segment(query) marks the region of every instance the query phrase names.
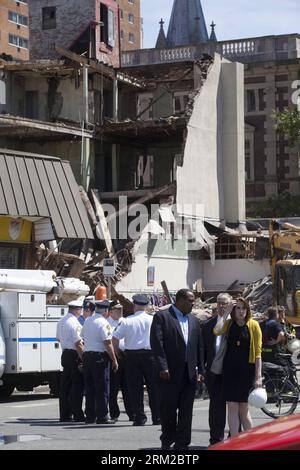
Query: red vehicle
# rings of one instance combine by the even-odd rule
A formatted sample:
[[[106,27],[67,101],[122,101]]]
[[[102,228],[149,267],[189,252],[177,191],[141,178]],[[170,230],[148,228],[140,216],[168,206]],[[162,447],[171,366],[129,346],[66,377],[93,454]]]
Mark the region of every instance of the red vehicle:
[[[297,414],[276,420],[257,427],[209,448],[208,450],[220,451],[233,450],[300,450],[300,414]]]

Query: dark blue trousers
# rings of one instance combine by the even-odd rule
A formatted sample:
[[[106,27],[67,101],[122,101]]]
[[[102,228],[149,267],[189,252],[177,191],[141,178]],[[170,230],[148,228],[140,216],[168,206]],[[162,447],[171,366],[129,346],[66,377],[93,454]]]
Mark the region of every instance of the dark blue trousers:
[[[180,383],[160,382],[158,385],[160,401],[160,414],[162,429],[162,433],[160,438],[163,446],[169,446],[175,443],[175,446],[179,448],[183,448],[187,446],[191,443],[191,435],[192,423],[193,407],[196,389],[196,381],[192,382],[189,380],[187,367],[186,366],[182,379]]]
[[[83,356],[83,369],[85,385],[86,401],[86,420],[90,422],[94,421],[96,419],[101,421],[108,418],[109,388],[110,362],[108,354],[104,353],[90,352],[85,352]]]

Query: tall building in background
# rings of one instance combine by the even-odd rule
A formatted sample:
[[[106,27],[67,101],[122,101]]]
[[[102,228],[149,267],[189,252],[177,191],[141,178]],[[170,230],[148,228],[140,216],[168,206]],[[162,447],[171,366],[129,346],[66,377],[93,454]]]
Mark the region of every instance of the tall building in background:
[[[141,33],[142,29],[141,8],[141,0],[117,0],[120,8],[120,27],[121,49],[122,51],[140,49],[141,47]]]
[[[29,60],[29,33],[28,0],[14,1],[16,0],[1,0],[0,3],[0,55],[5,58],[5,54],[12,57],[13,60]]]

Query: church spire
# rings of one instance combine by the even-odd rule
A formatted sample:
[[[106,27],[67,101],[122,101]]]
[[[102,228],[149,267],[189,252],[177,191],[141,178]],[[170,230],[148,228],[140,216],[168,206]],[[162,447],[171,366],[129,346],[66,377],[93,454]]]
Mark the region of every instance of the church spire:
[[[217,38],[215,33],[215,29],[216,25],[214,22],[214,20],[211,25],[210,24],[211,30],[210,41],[213,42],[217,42]]]
[[[162,49],[167,47],[167,41],[164,30],[164,22],[162,18],[160,22],[159,21],[160,27],[160,29],[156,44],[155,48],[158,49]]]
[[[196,44],[209,41],[206,24],[201,4],[201,0],[174,0],[172,12],[167,37],[167,42],[169,47],[173,47]]]

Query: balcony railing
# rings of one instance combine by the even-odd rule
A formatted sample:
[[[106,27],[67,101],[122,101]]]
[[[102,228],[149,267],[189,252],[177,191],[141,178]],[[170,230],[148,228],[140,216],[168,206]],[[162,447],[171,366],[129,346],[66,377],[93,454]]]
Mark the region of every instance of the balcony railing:
[[[122,67],[129,67],[171,62],[179,62],[187,60],[195,60],[201,58],[203,54],[207,54],[212,55],[217,52],[230,60],[246,63],[300,58],[300,36],[296,34],[282,36],[270,36],[254,38],[247,38],[238,40],[226,41],[214,43],[209,42],[190,46],[164,49],[146,49],[130,51],[122,53]]]

